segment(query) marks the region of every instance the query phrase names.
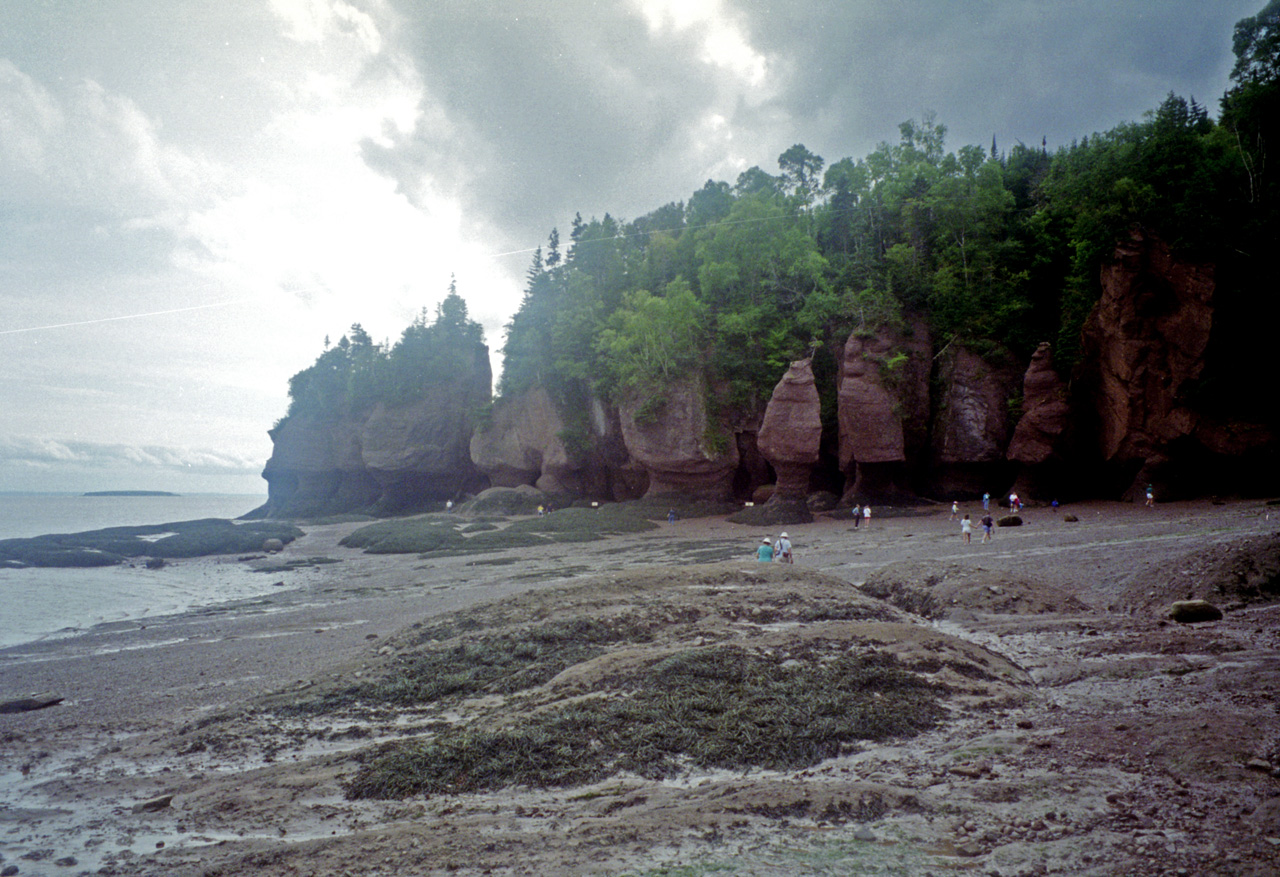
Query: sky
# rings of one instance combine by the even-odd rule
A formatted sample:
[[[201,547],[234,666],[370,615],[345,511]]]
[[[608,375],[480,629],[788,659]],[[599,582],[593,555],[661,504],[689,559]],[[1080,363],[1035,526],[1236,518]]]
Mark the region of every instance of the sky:
[[[1171,92],[1200,101],[1214,116],[1229,78],[1233,24],[1266,5],[1260,0],[356,0],[0,0],[0,492],[135,489],[266,494],[261,471],[272,450],[268,431],[287,411],[287,382],[358,321],[376,341],[393,341],[425,307],[431,315],[453,279],[497,357],[534,251],[556,227],[566,240],[574,214],[632,219],[755,165],[775,173],[777,156],[798,142],[832,163],[898,140],[898,123],[933,113],[948,129],[947,147],[1048,143],[1050,150],[1142,116]]]

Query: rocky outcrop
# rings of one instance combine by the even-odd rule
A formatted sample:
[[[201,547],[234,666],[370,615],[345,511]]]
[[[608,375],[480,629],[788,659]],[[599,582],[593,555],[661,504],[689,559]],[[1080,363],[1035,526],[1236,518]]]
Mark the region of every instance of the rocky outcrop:
[[[1022,416],[1015,429],[1007,454],[1009,461],[1020,465],[1014,490],[1023,498],[1044,498],[1058,495],[1064,488],[1065,471],[1062,444],[1070,422],[1070,406],[1067,400],[1067,387],[1053,367],[1051,347],[1046,341],[1038,346],[1023,378]]]
[[[1030,466],[1046,463],[1057,455],[1058,443],[1068,427],[1070,412],[1065,384],[1054,369],[1050,343],[1044,342],[1037,347],[1023,378],[1022,416],[1017,425],[1007,453],[1008,460]]]
[[[660,396],[633,397],[619,409],[621,431],[628,453],[647,473],[649,482],[645,497],[678,496],[687,499],[727,500],[732,497],[733,480],[739,461],[736,441],[725,425],[713,421],[707,411],[704,384],[700,376],[681,379],[666,387]]]
[[[869,336],[859,332],[852,334],[845,345],[838,378],[839,464],[846,477],[846,498],[885,500],[909,492],[905,486],[908,459],[923,459],[922,443],[926,442],[931,351],[928,332],[921,323],[909,333],[885,332]]]
[[[380,487],[379,506],[389,512],[411,509],[433,501],[443,501],[481,486],[469,452],[472,422],[465,414],[480,403],[479,399],[455,398],[457,388],[453,386],[432,387],[423,398],[403,406],[376,405],[361,429],[362,462]]]
[[[1011,431],[1010,400],[1017,395],[1021,376],[1016,365],[1009,357],[1000,357],[994,361],[982,358],[962,346],[950,346],[939,358],[939,393],[933,428],[933,462],[932,491],[942,496],[976,495],[1007,483],[1008,476],[1005,458]]]
[[[382,402],[347,417],[290,415],[270,432],[274,450],[263,471],[269,490],[268,502],[255,512],[256,516],[294,518],[372,509],[391,513],[414,509],[484,486],[483,477],[472,463],[469,448],[475,413],[490,401],[492,379],[486,346],[479,345],[460,358],[450,380],[429,386],[414,399],[398,406]]]
[[[777,486],[770,501],[804,501],[808,493],[811,469],[818,460],[822,433],[820,402],[810,359],[794,362],[775,388],[767,407],[757,438],[758,450],[775,470]]]
[[[1178,456],[1173,446],[1195,433],[1200,418],[1188,396],[1203,368],[1213,322],[1214,273],[1212,266],[1178,259],[1162,240],[1135,229],[1101,270],[1101,298],[1086,322],[1082,335],[1081,396],[1093,415],[1095,449],[1104,467],[1130,483],[1126,491],[1133,496],[1150,481],[1159,481],[1162,467]]]
[[[488,477],[493,487],[516,487],[522,485],[535,485],[546,475],[549,480],[559,481],[553,473],[568,469],[570,457],[562,439],[565,427],[562,417],[545,390],[538,388],[523,395],[496,400],[488,423],[477,429],[470,440],[471,461]]]
[[[576,428],[568,428],[559,409],[545,390],[536,388],[519,396],[501,399],[494,404],[489,423],[476,430],[470,443],[471,459],[495,487],[535,486],[550,497],[588,497],[621,500],[642,496],[647,485],[645,470],[632,462],[623,443],[617,414],[596,397],[589,400]],[[565,439],[573,440],[575,446],[571,449]]]
[[[263,476],[268,483],[269,500],[260,512],[271,516],[290,518],[330,514],[369,506],[378,499],[382,489],[364,465],[361,451],[360,422],[347,420],[327,421],[319,418],[289,417],[269,433],[273,442],[273,452],[264,469]]]

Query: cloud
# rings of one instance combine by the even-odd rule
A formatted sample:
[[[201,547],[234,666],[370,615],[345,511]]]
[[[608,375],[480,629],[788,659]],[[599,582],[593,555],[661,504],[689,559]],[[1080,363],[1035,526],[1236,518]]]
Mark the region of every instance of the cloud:
[[[150,469],[179,471],[184,473],[234,475],[258,475],[262,467],[262,461],[232,452],[198,448],[113,444],[73,440],[61,440],[0,434],[0,467],[21,467],[40,470],[57,468],[72,465],[89,469],[111,470],[121,468],[143,470]]]
[[[47,210],[52,204],[135,221],[156,216],[190,201],[217,176],[211,166],[161,140],[154,124],[130,98],[110,92],[92,78],[75,81],[55,93],[18,68],[12,61],[0,58],[0,186],[6,191],[5,202],[12,206],[34,205]]]

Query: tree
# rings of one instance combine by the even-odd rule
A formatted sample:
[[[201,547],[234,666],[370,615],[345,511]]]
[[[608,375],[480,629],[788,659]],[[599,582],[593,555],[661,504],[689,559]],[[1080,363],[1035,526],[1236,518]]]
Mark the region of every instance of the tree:
[[[1280,83],[1280,0],[1272,0],[1255,16],[1243,19],[1235,24],[1233,46],[1236,62],[1231,73],[1232,80],[1239,84],[1250,83],[1264,85]]]
[[[1236,61],[1231,74],[1234,85],[1222,98],[1222,123],[1233,135],[1246,174],[1249,201],[1257,203],[1265,201],[1274,205],[1276,182],[1276,143],[1280,141],[1280,0],[1272,0],[1257,16],[1243,19],[1236,24],[1233,45]]]
[[[782,187],[788,193],[796,196],[805,205],[809,204],[820,191],[820,177],[824,164],[823,158],[811,152],[802,144],[796,144],[781,154],[778,159],[781,175]]]
[[[726,217],[731,209],[734,199],[731,188],[727,182],[707,180],[703,187],[689,197],[686,213],[686,219],[690,227],[699,228],[707,226]]]

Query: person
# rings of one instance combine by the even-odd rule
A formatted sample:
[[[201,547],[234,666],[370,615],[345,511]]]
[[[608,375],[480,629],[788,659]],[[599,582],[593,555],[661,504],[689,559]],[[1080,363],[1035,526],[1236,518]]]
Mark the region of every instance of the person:
[[[669,524],[674,524],[676,518],[676,514],[674,509],[670,509],[668,513],[667,519]]]
[[[991,541],[994,524],[992,516],[988,512],[981,520],[981,524],[984,532],[983,543],[986,543]]]
[[[853,521],[855,530],[858,529],[862,519],[862,508],[860,504],[856,504],[853,506],[852,513]]]
[[[951,508],[951,520],[955,520],[959,510],[957,501],[953,501]]]
[[[1149,508],[1154,508],[1154,492],[1153,485],[1149,484],[1146,489],[1145,500],[1145,506]]]
[[[1016,493],[1011,492],[1009,496],[1009,503],[1010,511],[1013,512],[1019,511],[1021,507],[1019,499]]]
[[[792,548],[792,544],[787,533],[783,531],[774,547],[775,559],[779,562],[788,564],[793,563]]]
[[[971,522],[969,514],[965,514],[961,522],[961,531],[965,543],[971,543]]]
[[[871,508],[868,504],[862,507],[862,515],[866,524],[869,525],[871,518]]]
[[[989,492],[984,492],[982,500],[983,510],[985,511],[989,510],[990,496]]]
[[[772,562],[774,558],[774,549],[769,539],[765,537],[761,539],[761,544],[757,549],[757,562]]]

